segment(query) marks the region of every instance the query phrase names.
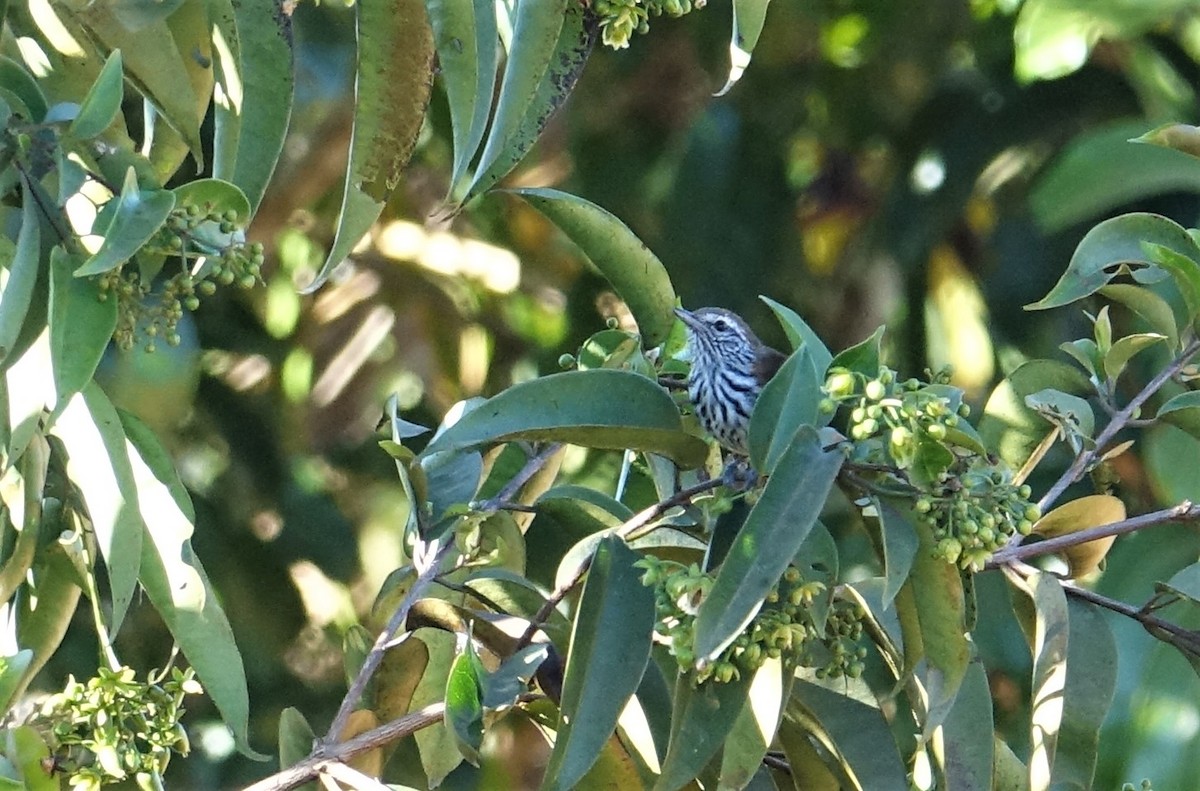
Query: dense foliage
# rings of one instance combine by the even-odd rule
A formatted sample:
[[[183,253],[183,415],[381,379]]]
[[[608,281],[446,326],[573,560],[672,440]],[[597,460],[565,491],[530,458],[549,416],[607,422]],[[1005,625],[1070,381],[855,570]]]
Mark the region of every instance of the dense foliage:
[[[693,0],[399,0],[338,7],[257,0],[34,0],[0,4],[0,214],[0,598],[6,608],[0,676],[0,777],[12,787],[300,786],[462,788],[1093,788],[1140,781],[1185,788],[1196,769],[1176,759],[1198,742],[1200,546],[1200,399],[1193,387],[1200,344],[1200,131],[1200,13],[1184,0],[930,0],[901,4],[734,0],[729,9]],[[679,302],[738,310],[788,358],[760,395],[748,431],[750,473],[732,474],[678,386],[688,367],[684,330],[671,311]]]

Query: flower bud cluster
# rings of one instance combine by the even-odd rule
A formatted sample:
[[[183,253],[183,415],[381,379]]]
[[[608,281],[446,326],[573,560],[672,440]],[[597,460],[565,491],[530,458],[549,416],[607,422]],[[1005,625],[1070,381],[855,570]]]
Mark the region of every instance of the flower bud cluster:
[[[649,18],[664,15],[677,18],[689,13],[693,8],[702,9],[708,0],[596,0],[593,7],[600,20],[603,44],[615,49],[627,48],[633,33],[645,34],[649,29]]]
[[[262,243],[245,243],[234,211],[221,212],[210,205],[185,204],[174,209],[162,227],[139,252],[139,256],[163,256],[181,263],[181,270],[167,278],[155,295],[153,279],[143,279],[139,265],[133,260],[98,276],[99,300],[117,299],[119,317],[112,337],[119,348],[129,350],[144,336],[146,352],[156,351],[159,338],[172,347],[182,342],[177,328],[184,311],[198,309],[201,297],[215,293],[217,286],[236,284],[246,290],[261,282],[261,270],[265,256]],[[204,224],[229,240],[217,251],[196,249],[195,236]]]
[[[1030,487],[1014,484],[1009,467],[983,455],[970,427],[961,422],[970,412],[959,391],[948,386],[949,372],[934,374],[928,383],[913,379],[900,381],[893,370],[881,365],[875,378],[840,367],[829,370],[820,409],[830,415],[840,407],[848,408],[848,433],[853,442],[849,457],[872,470],[887,470],[875,476],[889,483],[900,482],[913,498],[913,511],[930,526],[936,545],[934,555],[965,570],[979,570],[1015,533],[1028,534],[1040,515],[1030,500]]]
[[[1014,485],[1008,470],[989,466],[985,460],[977,459],[972,469],[938,487],[932,494],[918,497],[914,503],[914,510],[931,527],[936,545],[934,552],[936,556],[965,570],[978,571],[987,563],[992,553],[1005,546],[1014,534],[1028,535],[1040,515],[1039,509],[1029,501],[1031,487]]]
[[[689,566],[647,555],[637,562],[645,571],[642,583],[654,588],[656,595],[656,639],[666,645],[683,671],[694,671],[696,682],[712,681],[725,683],[757,670],[766,658],[781,658],[786,662],[817,668],[818,675],[836,678],[844,675],[856,677],[863,671],[866,648],[860,645],[863,613],[857,605],[836,600],[831,602],[825,618],[819,624],[813,617],[813,603],[829,596],[826,584],[817,580],[806,581],[798,568],[790,565],[778,583],[769,593],[756,617],[714,661],[699,664],[693,650],[695,618],[700,605],[711,589],[714,577],[693,564]]]

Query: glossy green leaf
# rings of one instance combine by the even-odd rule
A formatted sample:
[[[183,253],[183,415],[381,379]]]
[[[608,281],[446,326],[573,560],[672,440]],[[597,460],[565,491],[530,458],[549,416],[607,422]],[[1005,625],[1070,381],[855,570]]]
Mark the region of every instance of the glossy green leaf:
[[[170,457],[149,428],[130,415],[122,413],[121,421],[128,440],[129,458],[136,487],[136,500],[145,528],[138,579],[230,730],[240,751],[249,756],[257,756],[248,743],[249,704],[245,673],[231,628],[203,566],[193,552],[190,540],[195,519],[192,504]]]
[[[455,506],[465,506],[474,496],[478,489],[483,471],[483,462],[480,453],[472,451],[451,451],[424,454],[417,460],[425,474],[429,494],[430,514],[436,522]]]
[[[57,245],[50,254],[50,345],[57,397],[61,405],[90,382],[117,324],[117,300],[110,296],[102,301],[98,284],[90,279],[75,278],[73,273],[83,262]]]
[[[1093,227],[1078,245],[1063,275],[1047,295],[1037,302],[1024,306],[1028,310],[1041,310],[1067,305],[1098,291],[1123,271],[1129,271],[1136,282],[1143,283],[1156,282],[1166,276],[1160,269],[1152,266],[1144,247],[1145,243],[1157,244],[1195,260],[1200,259],[1200,249],[1184,229],[1176,223],[1162,216],[1145,213],[1130,213],[1106,220]]]
[[[414,711],[431,704],[444,701],[450,667],[456,655],[456,639],[454,635],[439,629],[423,628],[414,632],[414,637],[425,643],[428,653],[428,661],[423,675],[411,697],[410,706]],[[450,772],[462,763],[463,757],[456,744],[453,735],[442,721],[432,726],[419,730],[415,735],[422,767],[431,788],[439,786]]]
[[[549,82],[548,73],[559,49],[563,30],[571,4],[568,0],[523,0],[515,5],[515,23],[492,123],[476,172],[462,201],[464,203],[492,186],[520,160],[533,144],[541,127],[528,125],[527,117],[549,115],[553,108],[534,105]],[[583,20],[583,10],[576,7],[573,18]],[[566,96],[564,91],[557,102]]]
[[[1152,146],[1130,144],[1129,138],[1137,135],[1146,127],[1143,120],[1117,122],[1079,133],[1062,149],[1033,186],[1029,200],[1030,207],[1039,227],[1047,233],[1061,232],[1075,225],[1102,217],[1123,206],[1166,193],[1195,191],[1200,184],[1200,163],[1167,150]],[[1131,7],[1141,4],[1122,4]]]
[[[126,435],[115,408],[95,383],[91,381],[69,400],[53,426],[52,432],[62,442],[67,454],[67,475],[82,495],[107,569],[112,599],[111,628],[119,626],[131,601],[138,578],[143,539],[142,517],[139,508],[137,479],[127,446]]]
[[[832,354],[814,330],[792,309],[760,294],[760,298],[774,312],[790,342],[794,351],[804,345],[808,348],[817,378],[823,381],[827,370],[832,360]]]
[[[901,791],[909,788],[907,773],[883,714],[876,705],[836,692],[800,677],[795,682],[785,716],[806,730],[830,753],[836,757],[852,788],[864,791]]]
[[[927,714],[923,732],[928,736],[944,721],[955,699],[971,658],[971,647],[966,635],[966,608],[961,575],[956,566],[934,556],[935,541],[928,525],[920,524],[916,526],[919,543],[909,577],[895,601],[900,617],[907,666],[918,670],[928,696]]]
[[[882,601],[883,608],[888,608],[907,579],[912,568],[919,545],[917,530],[917,518],[911,508],[911,501],[902,502],[888,498],[875,497],[872,501],[879,515],[880,545],[885,571]]]
[[[252,214],[257,211],[280,155],[292,108],[294,88],[293,48],[290,15],[280,13],[276,0],[212,0],[209,5],[214,21],[214,69],[217,89],[214,100],[213,176],[237,184],[248,198]]]
[[[708,594],[699,608],[695,626],[695,655],[699,658],[714,658],[737,636],[758,611],[767,593],[774,586],[816,522],[844,458],[839,450],[825,451],[815,429],[803,427],[794,436],[734,541]]]
[[[641,582],[642,571],[633,565],[640,558],[617,537],[607,537],[597,546],[580,600],[565,669],[557,735],[542,786],[543,791],[571,789],[588,771],[613,733],[622,710],[637,689],[649,658],[654,619],[654,593]]]
[[[390,3],[356,3],[358,52],[353,131],[340,214],[332,247],[313,281],[302,290],[309,294],[325,282],[333,268],[343,261],[381,213],[413,151],[429,101],[434,50],[433,37],[423,0],[400,0]]]
[[[682,465],[694,466],[702,462],[708,449],[702,440],[683,431],[680,415],[672,399],[652,380],[634,373],[604,369],[555,374],[516,385],[489,399],[441,434],[428,445],[424,454],[447,450],[470,448],[512,440],[552,440],[605,449],[632,449],[653,452],[670,457]]]
[[[200,136],[200,124],[205,114],[197,108],[207,105],[207,96],[198,96],[189,73],[187,59],[193,57],[191,52],[181,53],[166,19],[153,21],[134,32],[125,27],[117,18],[112,4],[99,3],[82,6],[76,17],[89,31],[105,52],[121,50],[124,75],[155,108],[182,139],[199,162],[203,161],[203,148]]]
[[[40,123],[44,118],[48,109],[48,103],[37,82],[23,65],[10,58],[0,56],[0,89],[10,97],[19,101],[24,106],[12,108],[23,114],[28,111],[27,122]]]
[[[1185,431],[1195,437],[1200,438],[1200,391],[1186,391],[1171,398],[1158,409],[1157,419],[1175,426]]]
[[[820,413],[819,406],[824,394],[822,390],[823,380],[815,374],[815,365],[808,347],[804,345],[788,357],[774,377],[766,384],[754,406],[748,431],[751,459],[754,469],[765,475],[770,475],[791,439],[802,425],[812,426],[825,424],[829,418]]]
[[[133,256],[159,229],[166,221],[175,205],[176,199],[172,192],[164,190],[140,190],[135,173],[131,167],[126,173],[124,182],[111,223],[103,232],[104,240],[99,250],[74,272],[76,277],[101,274],[119,267]]]
[[[721,96],[727,93],[740,78],[750,63],[753,50],[764,26],[766,13],[770,0],[733,0],[733,12],[732,35],[729,47],[731,66],[726,82],[715,96]]]
[[[1054,763],[1053,780],[1055,784],[1064,784],[1082,788],[1092,788],[1097,763],[1101,730],[1112,702],[1116,686],[1118,660],[1116,643],[1106,617],[1092,604],[1069,596],[1067,601],[1069,629],[1063,710]]]
[[[1143,249],[1148,259],[1171,275],[1187,307],[1189,320],[1193,322],[1200,313],[1200,247],[1186,255],[1159,244],[1151,242],[1143,242]]]
[[[831,361],[828,369],[841,368],[860,374],[872,379],[878,376],[881,362],[881,349],[883,334],[886,328],[881,326],[870,336],[859,343],[840,352]]]
[[[236,184],[218,178],[195,179],[172,189],[176,197],[176,204],[182,207],[195,205],[204,212],[210,212],[222,215],[231,212],[235,215],[233,222],[241,224],[248,223],[251,215],[251,205],[245,193]]]
[[[1159,343],[1166,340],[1166,336],[1156,333],[1136,333],[1116,339],[1104,361],[1104,367],[1106,375],[1112,380],[1117,379],[1121,374],[1130,360],[1138,353]]]
[[[1106,298],[1124,305],[1141,317],[1149,324],[1151,329],[1166,336],[1170,348],[1175,349],[1179,347],[1178,327],[1171,307],[1162,297],[1145,287],[1128,284],[1111,284],[1100,289],[1099,293]]]
[[[28,185],[23,184],[22,197],[21,224],[17,234],[17,242],[11,258],[7,263],[8,277],[0,296],[0,362],[8,364],[8,357],[16,345],[32,299],[40,267],[40,222],[37,211],[37,203]]]
[[[88,139],[98,136],[112,124],[119,112],[124,95],[124,82],[121,52],[117,50],[111,53],[105,62],[99,75],[82,102],[78,114],[69,127],[70,134],[77,138]]]
[[[541,188],[512,190],[549,218],[577,244],[627,304],[637,323],[647,347],[657,346],[665,340],[675,321],[673,312],[676,296],[666,269],[655,255],[615,216],[593,203],[557,190]]]
[[[674,703],[671,715],[671,731],[667,750],[654,791],[676,791],[698,775],[717,752],[736,723],[744,705],[752,679],[749,675],[723,683],[705,683],[697,685],[690,674],[679,674],[675,686]]]
[[[499,62],[499,44],[495,6],[493,0],[426,0],[426,7],[431,23],[440,72],[450,109],[454,151],[451,185],[459,183],[482,142],[486,129]]]
[[[992,781],[994,757],[992,700],[985,668],[981,662],[974,661],[968,666],[961,688],[945,721],[942,733],[943,744],[941,762],[947,789],[993,789]]]
[[[761,765],[764,757],[771,745],[783,714],[784,703],[788,699],[793,678],[790,669],[785,673],[781,661],[769,658],[754,674],[744,705],[724,743],[718,787],[735,789],[748,787]]]
[[[448,729],[454,737],[459,750],[470,763],[478,765],[480,757],[479,752],[483,739],[483,677],[486,672],[474,649],[471,639],[467,639],[451,665],[447,679],[444,720]]]

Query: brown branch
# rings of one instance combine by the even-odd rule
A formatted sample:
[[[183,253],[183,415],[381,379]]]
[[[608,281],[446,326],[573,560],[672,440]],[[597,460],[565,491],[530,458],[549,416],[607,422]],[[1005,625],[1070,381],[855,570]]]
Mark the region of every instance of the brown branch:
[[[671,508],[690,502],[695,496],[719,487],[724,483],[720,478],[714,478],[681,490],[661,501],[642,510],[614,530],[613,534],[623,539],[627,538],[635,532],[663,514]],[[519,651],[530,644],[533,638],[565,596],[579,584],[590,568],[591,555],[581,561],[571,578],[556,588],[535,614],[528,626],[517,642],[515,650]]]
[[[1102,595],[1088,589],[1082,588],[1070,583],[1064,583],[1063,587],[1066,594],[1128,617],[1138,622],[1154,637],[1169,643],[1181,650],[1200,657],[1200,632],[1187,629],[1157,616],[1150,612],[1144,607],[1140,608]]]
[[[308,782],[333,764],[342,763],[357,755],[393,742],[442,721],[445,709],[445,702],[435,702],[343,742],[335,744],[318,744],[310,755],[296,764],[245,788],[244,791],[286,791]],[[542,695],[526,693],[518,697],[517,703],[524,703],[539,699]]]
[[[1180,371],[1200,349],[1200,340],[1193,340],[1172,362],[1161,371],[1122,409],[1115,413],[1110,421],[1095,439],[1093,448],[1079,453],[1072,464],[1049,489],[1036,504],[1044,514],[1053,505],[1066,489],[1090,469],[1102,455],[1110,441],[1133,420],[1134,413],[1168,381]]]
[[[1027,544],[1006,547],[994,553],[986,568],[993,569],[1009,563],[1056,552],[1098,539],[1130,533],[1147,527],[1164,524],[1200,520],[1200,507],[1187,500],[1173,507],[1127,519]]]

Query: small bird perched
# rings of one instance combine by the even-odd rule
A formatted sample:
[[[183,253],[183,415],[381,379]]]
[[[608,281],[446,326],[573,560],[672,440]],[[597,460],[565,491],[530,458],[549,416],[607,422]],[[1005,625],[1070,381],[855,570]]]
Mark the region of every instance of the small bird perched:
[[[687,381],[688,394],[700,423],[721,445],[739,455],[746,456],[749,452],[747,436],[751,412],[762,389],[784,362],[785,355],[763,344],[744,321],[733,312],[720,308],[709,307],[691,311],[676,307],[674,312],[686,325],[691,366]]]

